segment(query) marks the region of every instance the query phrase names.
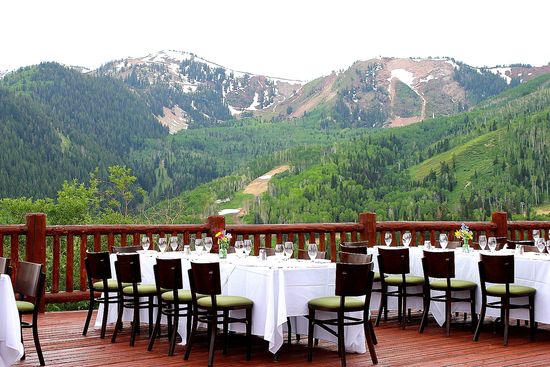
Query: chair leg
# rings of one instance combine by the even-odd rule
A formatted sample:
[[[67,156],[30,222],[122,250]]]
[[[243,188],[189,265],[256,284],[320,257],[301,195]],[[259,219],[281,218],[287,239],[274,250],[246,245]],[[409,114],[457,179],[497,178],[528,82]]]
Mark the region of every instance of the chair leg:
[[[228,334],[228,327],[229,323],[228,321],[229,315],[229,311],[224,309],[223,314],[223,355],[227,354]]]
[[[532,295],[530,296],[529,297],[529,310],[530,336],[530,340],[534,342],[537,324],[535,321],[535,311],[534,306],[535,308],[534,300],[534,296]]]
[[[33,319],[32,330],[34,342],[36,350],[39,360],[41,366],[45,366],[45,363],[39,339],[37,321],[37,313],[36,313],[34,314],[33,315]]]
[[[509,304],[509,300],[507,297],[503,304],[504,308],[504,335],[504,346],[507,346],[508,344],[509,321],[509,315],[510,309]]]
[[[191,350],[193,344],[196,337],[196,335],[198,324],[198,315],[194,314],[193,313],[192,320],[192,327],[186,348],[186,350],[184,356],[184,360],[188,360]]]
[[[470,291],[470,295],[471,317],[471,327],[472,331],[475,331],[475,329],[477,322],[478,317],[476,311],[475,306],[476,308],[476,290],[474,289]]]
[[[367,344],[373,365],[378,363],[378,361],[374,345],[377,344],[376,339],[371,321],[369,320],[365,320],[364,326],[364,330]]]
[[[20,329],[21,343],[23,346],[23,354],[20,360],[25,360],[26,358],[26,350],[24,346],[23,335],[22,320],[22,316],[23,315],[19,314],[20,324],[21,325]]]
[[[402,329],[404,330],[406,326],[407,322],[407,318],[405,314],[407,309],[407,295],[406,286],[404,286],[402,290],[402,300],[403,304],[402,309],[403,314],[402,317]]]
[[[153,300],[153,296],[149,296],[148,298],[149,303],[148,308],[148,328],[149,336],[151,336],[153,329],[153,304],[154,304]]]
[[[424,297],[424,309],[423,313],[419,330],[419,333],[423,333],[424,329],[427,324],[430,305],[430,295],[428,292]]]
[[[402,317],[403,311],[403,299],[402,288],[400,287],[398,287],[398,321],[402,327],[403,321]]]
[[[246,312],[246,340],[247,344],[246,355],[246,360],[250,360],[251,358],[251,346],[252,342],[251,338],[252,330],[252,309],[247,307]]]
[[[139,312],[140,311],[139,306],[139,296],[133,298],[133,323],[131,333],[130,343],[129,345],[133,347],[135,344],[136,334],[137,336],[140,327]]]
[[[193,317],[192,309],[192,305],[187,303],[186,327],[186,339],[188,344],[189,342],[189,341],[191,333],[191,325]]]
[[[94,291],[90,290],[90,298],[87,316],[86,318],[84,327],[82,335],[85,336],[86,336],[91,318],[93,310],[94,303],[94,299],[93,292]],[[104,310],[104,314],[106,312],[105,308]],[[103,323],[102,325],[102,331],[103,329]]]
[[[212,367],[213,366],[214,354],[215,342],[217,331],[217,313],[213,312],[211,316],[210,325],[210,333],[209,338],[210,336],[209,348],[208,363],[208,367]]]
[[[486,311],[486,301],[487,303],[486,297],[483,297],[482,305],[478,322],[475,333],[473,339],[473,341],[478,341],[478,340],[483,323]]]
[[[369,326],[369,330],[371,334],[371,338],[373,342],[374,345],[377,345],[377,340],[373,325],[372,321],[370,319],[368,320]]]
[[[341,360],[341,365],[342,367],[346,367],[346,352],[345,345],[344,324],[344,316],[343,312],[339,312],[338,315],[338,348]]]
[[[384,321],[387,321],[387,296],[386,291],[387,293],[387,287],[382,287],[381,291],[380,302],[379,308],[375,324],[375,326],[379,326],[380,321],[382,316],[382,312],[384,312]]]
[[[287,342],[290,346],[292,342],[292,327],[290,317],[287,317],[287,333],[288,331],[287,338]]]
[[[174,313],[174,319],[169,341],[170,343],[168,355],[173,356],[174,354],[177,336],[177,334],[179,322],[178,312],[179,306],[177,303],[174,307],[176,311]],[[152,332],[155,333],[155,331]]]
[[[310,363],[312,360],[313,341],[314,335],[314,328],[315,312],[314,308],[309,310],[308,323],[308,355],[307,359]]]
[[[124,299],[122,295],[119,295],[118,310],[117,320],[115,326],[111,340],[111,343],[115,343],[118,332],[122,327],[122,323],[123,305]]]
[[[446,291],[445,310],[445,315],[446,321],[445,319],[446,329],[446,337],[450,336],[450,327],[452,315],[451,310],[451,293],[449,290],[447,293]]]
[[[156,320],[153,331],[150,336],[148,346],[146,350],[151,351],[154,345],[155,340],[159,329],[160,329],[160,325],[162,313],[162,305],[159,304],[159,311],[158,309]]]

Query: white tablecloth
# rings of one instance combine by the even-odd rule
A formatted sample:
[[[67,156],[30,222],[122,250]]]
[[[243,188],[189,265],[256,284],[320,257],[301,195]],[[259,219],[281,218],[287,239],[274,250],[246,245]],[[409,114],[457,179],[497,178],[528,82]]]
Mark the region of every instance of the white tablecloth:
[[[0,273],[0,367],[10,366],[21,358],[23,354],[23,345],[21,342],[21,333],[19,316],[15,301],[12,285],[9,276]]]
[[[515,255],[515,280],[514,284],[530,286],[537,290],[535,297],[535,321],[550,324],[550,310],[547,306],[550,301],[550,256],[531,253],[520,255]],[[455,249],[455,275],[457,279],[473,281],[478,284],[476,299],[476,309],[479,313],[481,306],[481,292],[478,267],[479,257],[479,251],[465,253],[460,249]],[[421,260],[423,248],[410,247],[410,268],[413,275],[423,276]],[[431,313],[439,325],[443,325],[445,320],[445,306],[443,302],[431,302],[430,309]],[[529,320],[528,309],[515,309],[510,311],[510,318]],[[452,312],[470,312],[470,303],[452,303]],[[423,305],[420,298],[413,297],[407,300],[408,308],[423,310]],[[373,293],[371,304],[372,309],[378,309],[380,297],[378,293]],[[388,309],[397,310],[396,297],[388,297]],[[487,308],[486,316],[496,317],[500,316],[499,310]],[[511,302],[515,303],[527,304],[527,298],[518,298]],[[504,250],[494,254],[511,254],[514,250]],[[368,250],[376,257],[377,251],[376,247]],[[487,297],[489,302],[496,300],[491,297]],[[377,270],[377,261],[375,257],[374,263]],[[432,290],[432,294],[439,293]]]
[[[286,329],[287,317],[308,315],[307,301],[313,298],[330,295],[334,295],[335,281],[335,263],[312,263],[308,261],[291,260],[280,263],[270,256],[267,261],[261,262],[255,256],[244,259],[238,259],[231,253],[228,259],[220,261],[221,284],[223,294],[227,294],[247,297],[254,302],[252,328],[252,333],[262,337],[269,342],[269,350],[273,353],[277,352],[283,343],[283,333]],[[364,331],[361,326],[346,327],[345,339],[347,352],[366,353]],[[155,256],[141,254],[142,283],[154,284],[153,266],[156,262]],[[183,258],[182,253],[166,253],[160,256],[168,257],[173,256],[182,258],[184,277],[184,288],[188,289],[187,271],[190,267],[190,258]],[[307,336],[307,320],[303,317],[297,317],[293,331]],[[334,337],[320,328],[316,328],[314,337],[335,341]],[[178,330],[184,342],[186,339],[186,322],[180,319]],[[115,305],[110,307],[108,320],[111,324],[116,321],[117,310]],[[200,256],[199,261],[219,261],[218,255],[210,254]],[[97,314],[95,327],[101,327],[102,305]],[[131,321],[131,310],[125,310],[122,320]],[[140,316],[141,320],[147,320],[147,311],[143,310]],[[234,330],[245,330],[240,324],[233,324]],[[111,255],[112,265],[117,255]]]

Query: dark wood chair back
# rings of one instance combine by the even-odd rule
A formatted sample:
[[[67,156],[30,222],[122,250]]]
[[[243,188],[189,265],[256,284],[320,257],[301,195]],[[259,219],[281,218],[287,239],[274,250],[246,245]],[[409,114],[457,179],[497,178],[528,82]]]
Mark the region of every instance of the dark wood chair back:
[[[514,282],[514,255],[492,255],[480,254],[479,268],[480,274],[480,278],[482,285],[486,282],[493,283],[498,283],[502,284]]]
[[[410,272],[409,252],[409,248],[401,248],[378,247],[378,259],[379,269],[381,274],[406,274]]]
[[[191,262],[191,270],[194,286],[193,292],[206,295],[217,295],[221,294],[220,266],[218,262],[210,263],[203,263]]]
[[[163,259],[157,258],[156,263],[153,268],[154,268],[155,279],[157,288],[169,289],[170,290],[182,289],[183,287],[182,267],[180,259]]]
[[[342,244],[340,247],[340,251],[343,252],[353,253],[366,254],[367,252],[367,247],[365,246],[353,246]]]
[[[124,283],[131,283],[135,284],[141,282],[141,275],[140,258],[139,254],[123,253],[121,254],[119,253],[115,262],[115,269],[117,276],[117,280],[119,284]]]
[[[363,264],[372,262],[372,254],[351,253],[347,252],[340,252],[339,255],[340,262],[342,263]]]
[[[372,270],[373,262],[361,264],[337,263],[336,266],[336,284],[335,295],[344,297],[349,296],[361,296],[366,295],[370,296],[372,289],[374,274]]]
[[[535,246],[535,241],[533,240],[507,240],[508,248],[514,249],[516,245],[533,246]]]
[[[0,258],[0,274],[4,274],[11,275],[10,260],[9,258],[1,257]]]
[[[112,252],[115,253],[135,253],[139,250],[143,250],[141,246],[113,246],[112,248]]]
[[[341,245],[350,246],[364,247],[368,247],[368,243],[369,243],[366,239],[365,241],[361,241],[345,242],[341,243]]]
[[[87,274],[88,279],[92,284],[94,279],[108,279],[112,277],[110,262],[110,254],[107,252],[87,252],[85,260],[85,266]]]
[[[311,259],[310,258],[307,250],[299,249],[298,250],[298,259],[307,260]],[[318,251],[316,257],[316,259],[325,259],[326,257],[326,252],[324,251]],[[273,251],[273,256],[274,254],[274,249]],[[272,255],[267,255],[270,256]]]
[[[455,255],[454,251],[428,251],[424,250],[423,253],[422,264],[425,277],[440,278],[455,278]]]
[[[18,265],[14,288],[14,292],[19,295],[21,300],[27,300],[29,297],[33,300],[34,304],[39,304],[44,285],[45,277],[43,270],[43,265],[34,263],[21,261]],[[35,307],[36,311],[39,307]]]

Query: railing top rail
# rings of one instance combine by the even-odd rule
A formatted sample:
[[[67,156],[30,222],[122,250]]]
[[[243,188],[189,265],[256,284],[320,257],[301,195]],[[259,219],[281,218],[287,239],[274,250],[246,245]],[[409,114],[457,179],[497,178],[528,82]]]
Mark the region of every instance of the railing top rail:
[[[27,225],[23,224],[16,224],[14,225],[0,225],[0,234],[5,235],[14,235],[25,234],[28,230]]]
[[[416,221],[412,222],[408,221],[385,221],[381,222],[377,222],[376,227],[377,231],[390,231],[413,230],[419,231],[444,230],[455,230],[461,227],[462,223],[465,223],[472,231],[493,231],[497,229],[496,223],[488,222],[470,222],[448,221]]]
[[[301,224],[258,224],[236,225],[226,225],[226,230],[233,234],[252,234],[275,233],[291,233],[302,232],[306,233],[315,232],[339,232],[360,231],[364,229],[363,224],[357,223],[303,223]]]
[[[167,233],[180,232],[205,232],[209,230],[208,224],[179,224],[175,225],[171,224],[165,224],[137,225],[134,224],[130,225],[58,225],[46,226],[46,236],[59,235],[66,235],[70,234],[77,235],[109,234],[110,233],[120,234],[137,233],[156,233],[163,232]]]
[[[549,228],[550,226],[550,221],[509,221],[508,224],[508,229],[514,230],[515,229],[532,229]]]

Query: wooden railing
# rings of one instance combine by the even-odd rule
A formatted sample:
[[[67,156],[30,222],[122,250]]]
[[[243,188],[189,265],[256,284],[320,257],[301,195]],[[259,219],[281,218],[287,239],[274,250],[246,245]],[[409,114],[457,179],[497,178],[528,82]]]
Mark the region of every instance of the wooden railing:
[[[56,303],[80,301],[88,298],[84,260],[87,251],[109,251],[115,246],[139,245],[142,236],[148,236],[152,243],[160,236],[178,236],[183,244],[193,243],[193,239],[208,236],[214,237],[217,231],[224,229],[233,235],[232,241],[252,238],[254,242],[254,253],[257,254],[259,247],[268,246],[286,241],[297,243],[297,248],[304,249],[307,243],[317,243],[321,251],[327,251],[331,259],[335,261],[339,244],[345,241],[368,240],[370,246],[382,243],[386,232],[392,232],[392,244],[401,243],[401,236],[404,231],[410,231],[413,238],[411,246],[421,245],[426,239],[435,244],[441,232],[448,233],[451,241],[454,237],[454,231],[460,227],[462,222],[439,221],[413,222],[399,222],[393,221],[377,222],[375,213],[361,213],[355,223],[270,224],[246,225],[226,225],[224,217],[220,216],[209,217],[205,224],[166,225],[59,225],[47,226],[45,214],[27,214],[26,224],[0,226],[0,256],[10,257],[16,274],[18,262],[24,260],[45,264],[47,279],[47,290],[44,298],[46,303]],[[532,229],[542,229],[541,235],[547,239],[550,231],[550,221],[507,221],[507,213],[493,213],[491,222],[465,222],[474,233],[474,241],[481,233],[490,236],[503,236],[513,239],[532,239]],[[217,242],[215,237],[213,251],[217,251]]]

